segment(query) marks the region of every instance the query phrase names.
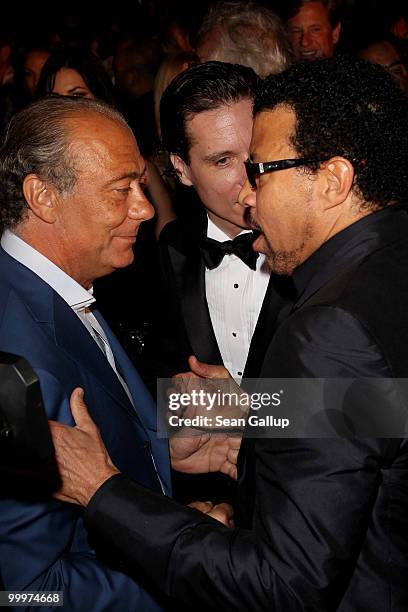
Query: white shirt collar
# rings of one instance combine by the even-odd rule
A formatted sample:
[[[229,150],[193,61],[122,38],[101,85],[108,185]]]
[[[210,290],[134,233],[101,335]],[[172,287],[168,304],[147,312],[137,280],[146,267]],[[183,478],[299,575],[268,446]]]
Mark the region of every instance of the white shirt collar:
[[[207,237],[217,241],[222,242],[231,240],[231,237],[227,235],[224,231],[214,224],[214,223],[207,215],[208,219],[207,232]],[[243,230],[237,235],[250,232],[252,230]]]
[[[87,290],[83,287],[46,257],[10,231],[6,229],[1,238],[1,247],[12,257],[28,268],[36,274],[61,296],[66,303],[77,312],[81,311],[90,306],[95,300],[93,296],[93,289]]]

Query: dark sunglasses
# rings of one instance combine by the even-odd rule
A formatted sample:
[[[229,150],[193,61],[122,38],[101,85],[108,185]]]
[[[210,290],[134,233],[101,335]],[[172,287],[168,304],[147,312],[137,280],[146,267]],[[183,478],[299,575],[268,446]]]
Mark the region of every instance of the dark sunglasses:
[[[296,158],[294,159],[289,159],[266,162],[255,163],[248,160],[244,162],[246,170],[247,177],[250,184],[253,189],[256,189],[256,177],[260,175],[273,172],[292,168],[313,163],[325,161],[326,160],[301,158]]]

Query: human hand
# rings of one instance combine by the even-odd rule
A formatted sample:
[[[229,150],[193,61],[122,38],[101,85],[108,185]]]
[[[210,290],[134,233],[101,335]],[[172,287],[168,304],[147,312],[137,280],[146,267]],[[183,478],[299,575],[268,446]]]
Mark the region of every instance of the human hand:
[[[213,472],[221,472],[229,476],[234,479],[237,479],[237,460],[242,438],[242,435],[236,435],[214,434],[204,433],[200,435],[187,435],[182,431],[179,436],[176,434],[169,439],[170,452],[172,467],[177,471],[194,474]]]
[[[236,466],[242,435],[237,433],[236,428],[232,427],[230,433],[221,432],[210,426],[206,431],[184,427],[171,437],[169,441],[173,469],[187,473],[203,473],[219,471],[225,473],[236,480],[237,472]],[[217,394],[219,387],[231,397],[241,397],[244,393],[236,383],[224,366],[215,366],[199,362],[196,357],[190,355],[189,360],[191,371],[176,375],[173,379],[175,384],[172,391],[176,390],[181,394],[187,394],[192,396],[195,391],[197,395],[202,391],[206,394]],[[201,402],[181,407],[177,414],[183,418],[207,417],[213,415],[212,424],[215,414],[222,414],[224,418],[234,419],[246,417],[241,407],[237,405],[227,406],[211,406],[211,413],[207,404]],[[222,379],[222,383],[216,383]]]
[[[168,390],[168,396],[173,395],[176,391],[179,396],[186,395],[199,401],[191,401],[188,405],[184,404],[178,408],[178,413],[191,418],[205,415],[206,411],[212,410],[232,418],[241,418],[247,414],[249,402],[243,401],[249,397],[235,381],[227,369],[223,366],[206,364],[201,362],[194,356],[188,358],[191,371],[177,374],[172,378],[173,384],[172,388]],[[227,397],[231,400],[228,405],[219,403],[222,396]],[[209,396],[213,396],[212,402],[209,401]]]
[[[188,504],[188,506],[196,509],[213,518],[228,527],[233,528],[234,526],[233,516],[234,512],[232,507],[230,504],[224,503],[213,505],[212,502],[206,502],[196,501]]]
[[[112,462],[102,440],[98,429],[90,416],[83,398],[83,389],[77,387],[72,393],[70,400],[70,406],[75,423],[75,427],[70,427],[54,421],[49,421],[50,428],[55,450],[55,455],[60,475],[62,486],[54,495],[59,500],[71,503],[75,503],[86,506],[93,495],[106,480],[119,472]]]
[[[199,361],[193,354],[188,358],[188,362],[191,369],[190,371],[183,373],[176,374],[173,378],[194,378],[217,379],[225,379],[232,378],[230,373],[224,366],[207,364]]]

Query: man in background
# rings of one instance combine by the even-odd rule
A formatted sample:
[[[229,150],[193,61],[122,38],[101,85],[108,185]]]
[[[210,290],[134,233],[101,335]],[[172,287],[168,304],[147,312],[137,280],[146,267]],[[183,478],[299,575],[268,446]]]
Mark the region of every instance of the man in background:
[[[24,85],[31,98],[34,98],[39,79],[40,79],[41,71],[45,63],[52,53],[44,46],[34,46],[25,52],[23,60],[23,75]]]
[[[404,92],[408,95],[408,72],[395,44],[390,40],[382,38],[361,49],[358,55],[361,58],[383,66],[394,78]]]
[[[335,47],[339,40],[341,28],[341,24],[336,9],[334,0],[296,0],[290,6],[290,10],[286,25],[290,42],[295,55],[298,61],[311,61],[322,58],[329,58],[333,56]]]
[[[279,17],[271,10],[254,2],[245,0],[226,0],[219,2],[214,2],[204,17],[196,37],[196,50],[202,62],[214,60],[249,66],[261,77],[279,72],[289,65],[291,58],[290,48],[283,25]]]

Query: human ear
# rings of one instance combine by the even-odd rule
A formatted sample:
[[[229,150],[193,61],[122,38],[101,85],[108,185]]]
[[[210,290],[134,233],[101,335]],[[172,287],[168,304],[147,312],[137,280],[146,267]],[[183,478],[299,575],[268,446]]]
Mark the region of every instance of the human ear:
[[[58,200],[56,190],[54,186],[41,179],[36,174],[28,174],[23,181],[23,193],[29,207],[34,215],[46,223],[54,223],[57,217],[57,204]]]
[[[324,180],[324,184],[323,193],[329,208],[343,203],[347,198],[352,188],[354,176],[354,168],[350,161],[342,157],[338,156],[328,160],[322,169]]]
[[[340,21],[332,31],[332,41],[334,45],[337,44],[338,41],[340,36],[341,26],[341,24]]]
[[[179,178],[182,183],[187,186],[192,186],[190,166],[179,156],[175,154],[170,154],[170,159],[175,171]]]

